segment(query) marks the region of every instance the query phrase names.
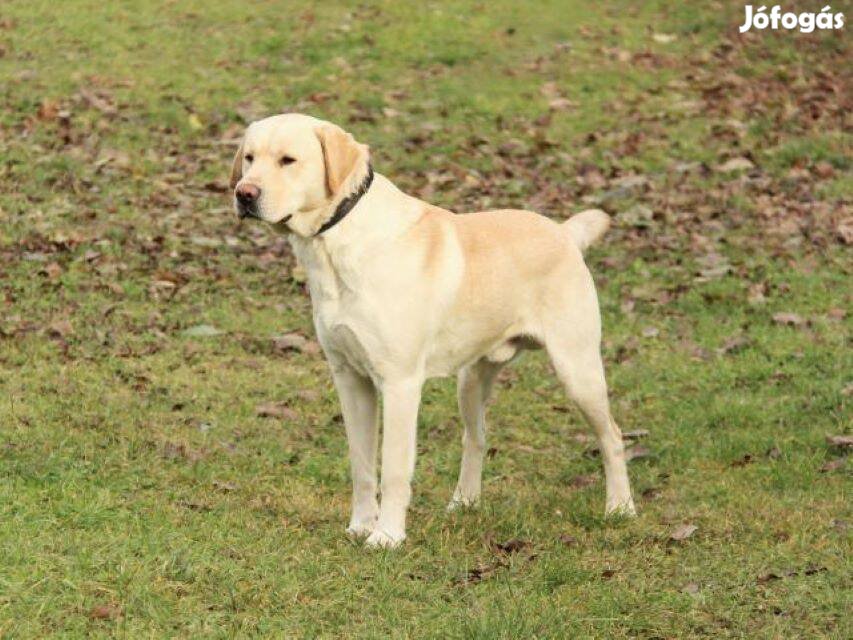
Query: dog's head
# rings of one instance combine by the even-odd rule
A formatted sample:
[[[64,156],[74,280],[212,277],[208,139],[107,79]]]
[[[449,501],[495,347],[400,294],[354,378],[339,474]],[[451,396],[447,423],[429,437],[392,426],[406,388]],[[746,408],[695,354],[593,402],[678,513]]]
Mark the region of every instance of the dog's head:
[[[338,202],[354,191],[367,174],[369,163],[368,147],[355,141],[351,135],[336,125],[301,114],[282,114],[254,122],[248,128],[233,161],[230,184],[234,191],[235,209],[239,218],[252,217],[269,223],[278,229],[290,231],[306,237],[313,235],[331,214]]]

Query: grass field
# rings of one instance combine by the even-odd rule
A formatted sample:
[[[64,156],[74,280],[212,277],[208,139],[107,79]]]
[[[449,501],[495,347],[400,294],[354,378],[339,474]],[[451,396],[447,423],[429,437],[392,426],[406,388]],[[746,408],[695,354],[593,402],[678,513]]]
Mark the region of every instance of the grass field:
[[[853,200],[849,32],[738,32],[744,5],[724,2],[310,2],[6,0],[0,10],[0,637],[653,638],[850,638],[852,486],[844,449],[826,439],[851,433],[851,300]],[[284,239],[234,217],[225,179],[243,127],[252,118],[287,110],[304,111],[338,122],[372,147],[375,168],[411,192],[455,211],[523,205],[559,219],[595,204],[615,214],[616,227],[588,258],[600,289],[608,373],[616,418],[625,431],[646,430],[630,468],[640,515],[633,521],[603,520],[604,486],[595,446],[541,354],[530,354],[504,373],[492,408],[483,501],[479,510],[445,514],[460,460],[460,431],[453,380],[430,381],[424,397],[409,538],[401,551],[370,552],[345,537],[350,490],[343,428],[324,360],[314,342],[304,281]],[[273,337],[293,332],[308,339],[291,350]]]

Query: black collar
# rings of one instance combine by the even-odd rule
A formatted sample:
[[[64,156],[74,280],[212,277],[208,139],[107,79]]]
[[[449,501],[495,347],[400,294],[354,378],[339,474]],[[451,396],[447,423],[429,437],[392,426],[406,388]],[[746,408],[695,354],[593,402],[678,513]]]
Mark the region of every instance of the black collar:
[[[356,205],[368,190],[372,183],[374,176],[372,166],[368,163],[368,173],[356,190],[344,199],[340,201],[333,214],[319,229],[314,235],[318,236],[331,228],[341,221]]]

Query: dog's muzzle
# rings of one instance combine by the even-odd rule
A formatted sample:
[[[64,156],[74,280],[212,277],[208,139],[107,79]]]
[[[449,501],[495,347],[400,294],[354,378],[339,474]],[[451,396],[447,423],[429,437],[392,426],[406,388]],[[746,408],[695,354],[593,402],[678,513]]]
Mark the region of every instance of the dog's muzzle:
[[[258,218],[258,205],[261,194],[260,188],[252,184],[243,184],[236,187],[235,194],[237,205],[238,218],[242,219],[247,217]]]

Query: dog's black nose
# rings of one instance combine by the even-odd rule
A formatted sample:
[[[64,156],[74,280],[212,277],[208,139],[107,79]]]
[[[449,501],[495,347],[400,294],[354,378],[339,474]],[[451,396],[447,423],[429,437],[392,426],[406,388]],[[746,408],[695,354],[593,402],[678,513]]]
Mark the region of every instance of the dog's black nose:
[[[247,207],[253,207],[257,202],[261,193],[260,188],[252,184],[242,184],[237,187],[235,193],[237,199],[240,204]]]

